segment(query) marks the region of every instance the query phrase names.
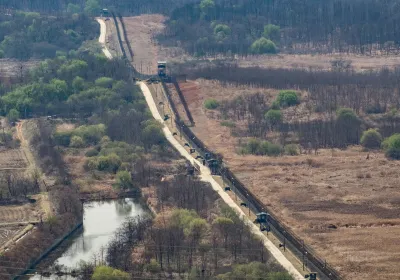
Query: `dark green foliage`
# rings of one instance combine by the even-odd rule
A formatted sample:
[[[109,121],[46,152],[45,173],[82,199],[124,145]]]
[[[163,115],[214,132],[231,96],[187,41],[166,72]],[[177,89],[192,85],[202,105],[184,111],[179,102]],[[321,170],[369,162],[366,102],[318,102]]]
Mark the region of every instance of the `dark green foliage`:
[[[125,190],[133,188],[133,183],[132,178],[130,172],[126,171],[119,171],[117,174],[117,181],[116,186],[120,189]]]
[[[294,106],[300,103],[299,97],[295,91],[287,90],[283,90],[279,92],[276,102],[282,107],[287,107]]]
[[[8,112],[7,117],[7,118],[10,123],[12,122],[16,122],[20,117],[20,116],[19,112],[15,109],[12,109]]]
[[[362,146],[368,149],[377,149],[381,147],[382,137],[380,133],[375,129],[368,129],[368,130],[363,132],[360,142]]]
[[[153,146],[154,145],[162,145],[165,143],[165,139],[164,135],[162,131],[162,125],[153,120],[151,121],[147,121],[144,125],[144,127],[142,131],[142,140],[145,146],[145,147],[149,148]]]
[[[276,53],[276,46],[273,41],[270,40],[263,37],[254,41],[250,47],[250,52],[254,54],[269,54]]]
[[[280,110],[277,110],[271,109],[267,111],[265,115],[266,120],[268,121],[271,126],[274,126],[282,122],[282,114]]]
[[[382,146],[385,151],[385,153],[386,157],[397,160],[400,160],[400,134],[395,134],[389,137],[384,140]]]
[[[41,15],[38,13],[16,11],[12,18],[0,15],[0,49],[5,57],[15,58],[25,60],[31,57],[42,58],[55,57],[57,51],[63,50],[67,51],[72,49],[76,49],[81,45],[84,40],[94,39],[98,32],[98,25],[88,17],[82,14],[76,14],[74,15],[53,17]]]
[[[246,145],[242,148],[241,152],[246,154],[263,155],[273,156],[277,156],[281,155],[283,151],[282,147],[278,144],[275,144],[268,141],[262,141],[258,139],[253,138],[248,141]]]
[[[276,25],[271,24],[267,24],[269,25],[264,26],[264,31],[262,35],[266,38],[275,41],[279,41],[280,33],[280,27]]]
[[[341,134],[337,136],[341,137],[343,143],[358,143],[359,139],[360,139],[361,121],[352,109],[348,108],[341,108],[337,110],[337,117],[336,126],[339,131],[340,128]]]
[[[101,139],[105,134],[106,129],[103,123],[96,125],[81,126],[73,130],[65,132],[56,132],[53,136],[55,141],[57,145],[81,147],[91,145],[96,145]],[[73,142],[71,139],[75,137],[79,137],[80,139],[76,138]]]
[[[93,157],[98,156],[99,152],[97,149],[92,149],[88,150],[85,154],[86,157]]]

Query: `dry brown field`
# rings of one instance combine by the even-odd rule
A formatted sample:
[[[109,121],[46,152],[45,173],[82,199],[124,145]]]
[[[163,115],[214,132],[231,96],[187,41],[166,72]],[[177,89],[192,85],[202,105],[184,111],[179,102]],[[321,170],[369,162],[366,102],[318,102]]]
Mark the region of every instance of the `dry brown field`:
[[[216,82],[200,80],[179,83],[196,123],[193,130],[200,139],[214,151],[223,154],[224,160],[245,185],[265,203],[290,228],[316,250],[319,255],[324,258],[344,275],[346,279],[377,279],[383,276],[387,279],[400,279],[400,242],[398,238],[400,231],[400,187],[399,162],[387,160],[382,153],[374,153],[369,156],[359,147],[350,147],[345,150],[319,150],[317,154],[302,154],[297,156],[265,157],[238,154],[237,149],[240,138],[231,136],[231,128],[221,126],[216,113],[203,109],[203,103],[206,98],[211,97],[223,101],[239,95],[260,92],[273,96],[277,91],[255,88],[242,88],[223,86]],[[330,69],[332,60],[339,59],[351,60],[353,67],[357,72],[385,67],[393,68],[400,65],[400,57],[390,56],[317,55],[281,55],[237,59],[238,64],[245,67],[256,66],[265,67]],[[156,67],[156,60],[181,61],[193,60],[181,50],[158,46],[151,38],[163,28],[163,17],[156,15],[145,15],[126,19],[129,37],[136,56],[135,65],[140,72],[138,65],[151,65],[141,69],[145,72]]]

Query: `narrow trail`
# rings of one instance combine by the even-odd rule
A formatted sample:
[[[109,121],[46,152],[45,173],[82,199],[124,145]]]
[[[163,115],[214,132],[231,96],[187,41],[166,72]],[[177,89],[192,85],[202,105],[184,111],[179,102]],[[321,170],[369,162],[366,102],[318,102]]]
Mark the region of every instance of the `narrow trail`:
[[[18,140],[19,140],[21,145],[20,147],[21,151],[24,155],[24,157],[26,160],[27,167],[24,169],[26,169],[26,173],[32,172],[35,168],[34,162],[34,158],[32,153],[30,150],[28,141],[25,138],[23,132],[23,125],[25,124],[25,120],[20,120],[16,125],[16,136]]]
[[[180,154],[192,163],[197,163],[200,167],[200,178],[202,181],[210,183],[212,187],[220,196],[243,220],[247,221],[247,223],[252,232],[262,240],[266,248],[281,266],[291,274],[294,279],[299,280],[304,279],[304,277],[272,242],[260,231],[259,227],[249,220],[243,211],[223,189],[221,185],[212,177],[210,169],[192,157],[189,153],[175,138],[167,125],[164,125],[163,130],[164,135],[169,142]],[[165,123],[157,108],[155,102],[147,85],[143,82],[139,82],[138,85],[139,85],[151,112],[154,118],[162,123]],[[99,42],[101,37],[105,38],[106,29],[102,27]],[[110,57],[106,56],[111,59],[112,57],[110,53]],[[106,48],[102,50],[105,52]]]

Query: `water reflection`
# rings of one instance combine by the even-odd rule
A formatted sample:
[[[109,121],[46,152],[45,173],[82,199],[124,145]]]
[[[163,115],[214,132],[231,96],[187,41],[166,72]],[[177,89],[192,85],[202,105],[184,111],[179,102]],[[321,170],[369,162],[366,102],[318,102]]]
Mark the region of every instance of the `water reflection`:
[[[83,231],[75,237],[73,242],[63,254],[58,258],[54,264],[58,264],[67,268],[73,268],[77,266],[81,260],[86,261],[91,261],[95,258],[100,260],[105,258],[105,250],[106,246],[113,236],[114,232],[122,225],[126,218],[140,216],[144,214],[144,210],[141,205],[132,199],[127,198],[117,200],[98,202],[89,202],[84,204],[84,210]],[[75,279],[68,276],[57,276],[53,275],[49,277],[34,276],[29,279]]]

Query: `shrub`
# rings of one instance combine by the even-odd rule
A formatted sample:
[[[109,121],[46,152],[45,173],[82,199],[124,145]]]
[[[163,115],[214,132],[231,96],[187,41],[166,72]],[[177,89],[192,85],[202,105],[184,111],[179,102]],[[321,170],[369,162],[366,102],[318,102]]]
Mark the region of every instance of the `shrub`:
[[[382,146],[385,151],[386,158],[387,157],[392,159],[399,160],[400,158],[400,134],[393,134],[393,135],[389,137],[384,140]]]
[[[120,189],[125,190],[133,188],[133,183],[130,172],[126,171],[119,171],[117,174],[117,187]]]
[[[13,122],[17,122],[20,117],[20,116],[19,112],[15,109],[12,109],[8,112],[7,117],[7,118],[10,123]]]
[[[362,146],[369,149],[376,149],[381,147],[382,137],[380,133],[375,129],[368,129],[368,130],[363,132],[362,136],[360,141]]]
[[[98,157],[98,162],[97,169],[100,171],[106,171],[114,173],[118,170],[122,162],[121,161],[119,157],[115,154],[111,154],[107,156],[102,156]]]
[[[159,263],[154,259],[151,259],[149,264],[146,265],[146,270],[151,273],[159,273],[161,271],[161,267]]]
[[[231,128],[237,127],[235,126],[237,125],[233,122],[229,121],[222,121],[221,120],[220,125],[223,126]]]
[[[91,158],[87,160],[85,164],[85,169],[88,170],[97,170],[99,165],[98,159],[96,158]]]
[[[204,106],[206,109],[213,110],[219,107],[219,102],[217,100],[210,98],[208,99],[206,99],[204,103]]]
[[[126,272],[106,266],[99,266],[95,268],[95,269],[91,279],[94,280],[126,280],[130,279],[130,275]]]
[[[296,91],[287,90],[283,90],[279,92],[276,102],[282,107],[287,107],[294,106],[300,103],[300,101]]]
[[[283,149],[282,149],[281,145],[278,144],[270,143],[268,147],[268,155],[271,156],[279,156],[281,154]]]
[[[266,112],[265,117],[267,121],[272,125],[270,126],[274,126],[278,124],[282,121],[282,114],[280,110],[278,110],[270,109],[270,110]]]
[[[250,47],[250,52],[254,54],[259,54],[276,53],[277,51],[276,46],[273,41],[270,40],[263,37],[253,42],[253,43]]]
[[[66,147],[70,145],[72,133],[71,131],[65,131],[63,132],[58,132],[54,133],[53,138],[56,144],[61,146],[65,146]]]
[[[260,140],[256,139],[250,139],[247,144],[247,145],[246,149],[248,153],[253,154],[258,154],[260,145]]]
[[[102,78],[98,78],[95,82],[95,85],[101,87],[108,88],[112,88],[113,83],[113,79],[108,77],[100,77]]]
[[[88,150],[85,154],[86,157],[93,157],[98,156],[99,152],[97,149],[92,149]]]
[[[293,156],[298,155],[298,146],[294,144],[289,144],[284,147],[285,153],[287,155]]]
[[[102,138],[105,134],[105,125],[103,124],[99,124],[97,125],[87,125],[81,126],[72,131],[73,136],[74,135],[79,136],[83,139],[86,144],[91,145],[91,144],[96,145]]]
[[[357,116],[354,111],[350,108],[339,108],[336,113],[337,113],[337,117],[338,121],[344,121],[342,122],[350,121],[354,121],[359,120]]]
[[[83,139],[79,136],[72,136],[71,139],[69,146],[73,148],[81,148],[85,146],[85,143]]]
[[[250,139],[245,146],[242,151],[244,153],[258,155],[279,156],[282,152],[282,147],[278,144],[271,143],[267,141],[261,141],[258,139]]]

